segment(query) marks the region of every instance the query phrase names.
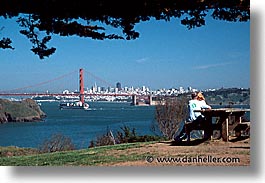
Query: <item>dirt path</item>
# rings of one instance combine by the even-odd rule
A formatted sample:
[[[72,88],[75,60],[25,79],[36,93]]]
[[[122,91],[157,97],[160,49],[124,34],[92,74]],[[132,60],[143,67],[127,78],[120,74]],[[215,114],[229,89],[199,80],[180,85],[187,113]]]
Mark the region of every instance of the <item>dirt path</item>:
[[[169,141],[152,144],[148,144],[144,145],[139,148],[133,148],[120,151],[117,150],[109,152],[110,154],[117,155],[128,155],[141,154],[143,155],[143,159],[139,161],[132,161],[124,162],[108,165],[106,166],[250,166],[250,139],[248,138],[243,140],[231,142],[224,142],[221,140],[201,142],[197,141],[194,141],[190,144],[186,144],[185,142],[181,144],[173,144]]]

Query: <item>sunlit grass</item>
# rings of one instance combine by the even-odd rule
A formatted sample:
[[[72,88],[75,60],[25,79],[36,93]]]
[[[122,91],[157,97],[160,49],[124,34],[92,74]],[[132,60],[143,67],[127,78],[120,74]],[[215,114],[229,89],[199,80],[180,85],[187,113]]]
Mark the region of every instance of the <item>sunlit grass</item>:
[[[136,143],[124,144],[109,146],[104,146],[86,149],[80,150],[61,152],[38,154],[22,156],[18,156],[4,157],[0,158],[0,165],[3,166],[96,166],[104,164],[109,164],[127,161],[131,161],[142,160],[147,154],[136,153],[130,154],[117,153],[113,154],[108,151],[122,151],[127,149],[141,147],[141,144],[149,144],[154,142],[148,142],[146,143]]]

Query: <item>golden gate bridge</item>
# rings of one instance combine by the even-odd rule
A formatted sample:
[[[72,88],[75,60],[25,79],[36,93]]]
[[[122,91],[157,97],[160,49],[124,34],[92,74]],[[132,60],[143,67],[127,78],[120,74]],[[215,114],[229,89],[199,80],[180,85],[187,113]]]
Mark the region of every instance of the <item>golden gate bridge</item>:
[[[22,92],[20,91],[25,90],[31,88],[36,88],[43,85],[62,79],[71,74],[75,73],[77,71],[73,71],[71,72],[55,78],[42,82],[23,87],[13,89],[4,91],[0,91],[0,96],[82,96],[82,101],[85,96],[131,96],[136,94],[124,93],[87,93],[83,90],[85,89],[84,84],[84,71],[91,76],[96,79],[101,81],[109,86],[111,86],[112,85],[108,82],[85,70],[81,68],[80,70],[79,68],[79,92],[69,93],[61,93],[57,92],[53,93],[41,92],[31,92],[33,93],[27,92]]]
[[[21,97],[25,96],[30,97],[79,97],[79,101],[83,104],[85,103],[85,97],[91,97],[95,96],[102,97],[131,97],[132,103],[134,105],[156,105],[161,99],[163,100],[168,97],[173,97],[171,96],[153,96],[150,94],[144,94],[132,92],[104,92],[106,93],[99,92],[101,93],[93,92],[85,92],[84,81],[84,72],[88,74],[92,77],[108,85],[109,86],[111,86],[111,84],[89,72],[81,68],[80,70],[79,68],[79,91],[77,92],[62,93],[56,92],[52,93],[48,92],[22,92],[20,91],[25,90],[31,88],[36,88],[43,85],[59,80],[66,77],[67,76],[76,72],[76,71],[71,72],[55,78],[42,82],[23,87],[17,88],[10,90],[4,91],[0,91],[0,96],[11,97]]]

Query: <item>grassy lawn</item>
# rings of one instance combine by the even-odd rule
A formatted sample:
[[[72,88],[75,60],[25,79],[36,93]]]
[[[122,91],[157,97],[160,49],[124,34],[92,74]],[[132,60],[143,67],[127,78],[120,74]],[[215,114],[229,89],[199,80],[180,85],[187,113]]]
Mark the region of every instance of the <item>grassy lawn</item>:
[[[123,144],[111,146],[105,146],[86,149],[72,151],[41,154],[37,154],[17,156],[1,157],[0,160],[0,166],[97,166],[105,164],[109,164],[127,161],[132,161],[141,160],[145,158],[147,154],[143,153],[144,154],[138,153],[129,154],[119,153],[124,150],[132,148],[139,148],[143,145],[149,144],[155,142],[149,142],[145,143],[137,143]]]
[[[5,147],[0,147],[0,166],[250,166],[250,138],[246,139],[234,142],[225,142],[220,140],[212,141],[208,141],[194,145],[185,143],[177,145],[173,144],[169,141],[164,141],[142,142],[122,144],[109,146],[104,146],[86,149],[51,153],[39,154],[36,150],[27,148]],[[229,161],[225,162],[219,161],[221,162],[189,162],[171,161],[172,159],[179,158],[188,158],[207,157],[210,156],[215,158],[228,159]],[[236,159],[238,161],[231,161],[232,159]],[[150,157],[152,162],[148,161]]]

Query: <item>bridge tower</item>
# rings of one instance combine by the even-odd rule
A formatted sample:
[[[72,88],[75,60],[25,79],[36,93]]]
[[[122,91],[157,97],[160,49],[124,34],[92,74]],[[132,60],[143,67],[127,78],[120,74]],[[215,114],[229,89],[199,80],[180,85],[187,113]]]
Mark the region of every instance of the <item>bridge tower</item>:
[[[83,105],[85,101],[84,100],[84,83],[83,74],[83,70],[82,67],[79,71],[79,88],[80,96],[80,100],[82,103]]]
[[[132,95],[132,101],[131,105],[135,105],[133,106],[137,105],[137,97],[134,93],[134,95]]]

